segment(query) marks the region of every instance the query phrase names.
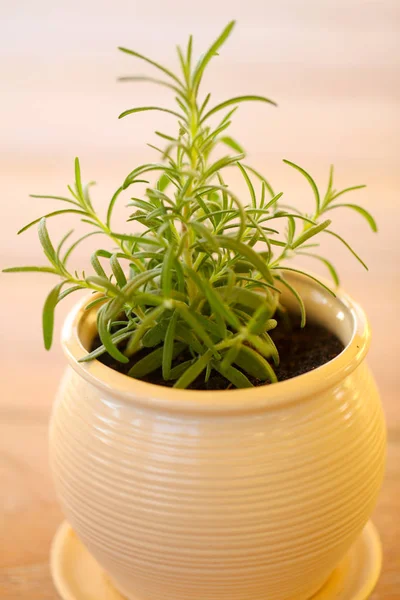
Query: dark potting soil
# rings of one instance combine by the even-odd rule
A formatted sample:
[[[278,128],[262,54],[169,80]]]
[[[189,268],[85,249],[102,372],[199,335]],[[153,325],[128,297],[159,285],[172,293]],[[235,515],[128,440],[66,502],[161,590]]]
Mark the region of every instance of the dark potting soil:
[[[296,322],[296,318],[291,318],[292,324],[290,325],[280,322],[278,317],[278,326],[270,334],[278,350],[280,358],[280,365],[273,367],[279,381],[283,381],[310,371],[328,362],[337,356],[344,348],[342,342],[331,332],[316,324],[307,324],[305,328],[301,328]],[[233,387],[230,382],[217,372],[213,371],[208,382],[204,382],[204,372],[190,385],[190,389],[205,390],[221,390]],[[120,363],[105,353],[97,359],[107,366],[123,374],[127,374],[134,364],[155,348],[141,350],[127,363]],[[165,381],[162,377],[161,368],[142,379],[151,383],[170,387],[174,386],[174,381]],[[192,357],[183,353],[174,361],[173,367]],[[248,377],[254,386],[264,385],[269,383],[255,378]],[[91,350],[97,348],[101,343],[98,335],[93,342]],[[119,348],[123,350],[122,343]]]

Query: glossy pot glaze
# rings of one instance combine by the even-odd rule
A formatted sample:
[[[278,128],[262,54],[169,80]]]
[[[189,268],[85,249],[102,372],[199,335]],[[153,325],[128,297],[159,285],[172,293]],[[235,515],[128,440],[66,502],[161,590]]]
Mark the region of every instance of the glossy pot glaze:
[[[312,596],[323,584],[361,532],[374,507],[384,474],[385,452],[385,426],[377,388],[365,361],[371,333],[363,311],[342,291],[335,299],[309,279],[295,275],[290,278],[302,295],[310,318],[335,332],[347,347],[338,357],[318,369],[285,382],[251,389],[208,392],[177,390],[135,380],[114,371],[96,361],[78,364],[95,333],[95,311],[84,311],[87,298],[71,312],[63,330],[63,345],[69,364],[54,407],[50,433],[50,452],[55,484],[64,512],[73,528],[117,588],[128,600],[303,600]],[[294,299],[285,295],[285,303],[291,307]]]

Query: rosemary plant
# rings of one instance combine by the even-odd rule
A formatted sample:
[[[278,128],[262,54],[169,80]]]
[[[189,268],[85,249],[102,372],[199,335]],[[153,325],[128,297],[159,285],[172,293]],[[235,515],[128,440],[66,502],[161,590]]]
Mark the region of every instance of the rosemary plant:
[[[119,50],[145,62],[159,72],[161,78],[125,76],[124,80],[149,81],[168,88],[174,93],[176,105],[174,109],[154,105],[132,108],[122,113],[120,118],[146,111],[164,111],[176,119],[176,135],[155,132],[166,147],[154,149],[161,155],[159,162],[139,165],[132,170],[110,200],[105,218],[98,214],[90,197],[90,184],[83,185],[79,160],[75,159],[75,181],[67,196],[33,196],[37,198],[53,198],[64,206],[21,228],[20,234],[37,223],[40,242],[49,265],[9,268],[7,272],[43,272],[55,274],[59,281],[47,296],[43,311],[44,346],[49,349],[52,343],[55,306],[66,296],[81,289],[92,290],[96,295],[86,308],[97,306],[97,324],[101,345],[82,359],[88,362],[106,352],[116,361],[132,364],[128,374],[140,379],[162,368],[162,378],[178,388],[187,388],[201,376],[207,380],[214,370],[223,375],[231,387],[250,387],[253,376],[262,381],[276,381],[273,365],[279,362],[278,353],[269,333],[277,324],[274,316],[279,307],[280,288],[285,285],[298,300],[303,327],[307,319],[302,299],[285,277],[286,271],[299,271],[287,265],[287,260],[299,255],[312,256],[326,265],[337,285],[338,276],[331,262],[315,253],[317,235],[326,234],[337,237],[366,268],[360,257],[331,227],[328,215],[333,209],[345,206],[360,213],[376,232],[376,222],[364,208],[341,201],[344,194],[365,186],[354,186],[336,192],[331,168],[326,193],[321,193],[312,177],[301,167],[287,160],[283,161],[306,178],[314,196],[313,214],[303,214],[297,209],[281,203],[282,193],[276,194],[263,175],[243,162],[245,155],[239,143],[226,134],[239,103],[254,101],[274,105],[273,101],[262,96],[242,95],[212,106],[210,94],[203,96],[200,91],[204,71],[232,31],[232,21],[197,62],[193,62],[191,36],[185,50],[177,48],[180,66],[178,74],[138,52],[124,48]],[[72,212],[92,229],[71,243],[71,230],[55,246],[48,233],[47,219]],[[110,244],[95,251],[90,258],[94,274],[79,273],[69,268],[69,258],[80,243],[94,234],[103,234]],[[131,197],[127,231],[118,233],[112,225],[113,211],[121,193],[139,182],[147,186],[142,197]],[[247,187],[247,199],[239,198],[224,181],[227,168],[238,169]],[[213,158],[215,148],[221,145],[228,147],[230,154],[217,159]],[[283,234],[276,228],[282,221],[287,225]]]

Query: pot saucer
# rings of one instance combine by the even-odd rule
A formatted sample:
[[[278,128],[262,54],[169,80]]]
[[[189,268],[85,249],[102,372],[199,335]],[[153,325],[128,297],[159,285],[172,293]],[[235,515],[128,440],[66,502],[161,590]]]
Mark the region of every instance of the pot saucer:
[[[67,522],[63,522],[60,526],[53,541],[51,552],[51,572],[56,589],[63,600],[124,600],[123,596],[112,587],[102,570],[83,545]],[[374,525],[369,521],[358,539],[338,566],[322,589],[309,600],[367,600],[376,585],[381,570],[382,552],[379,537]]]

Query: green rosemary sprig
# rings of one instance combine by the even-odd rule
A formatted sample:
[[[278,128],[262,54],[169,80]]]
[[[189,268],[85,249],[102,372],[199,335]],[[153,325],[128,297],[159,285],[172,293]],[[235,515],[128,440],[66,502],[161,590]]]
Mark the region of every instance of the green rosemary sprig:
[[[185,51],[177,48],[181,71],[177,74],[157,62],[132,50],[119,48],[125,53],[143,61],[159,72],[160,77],[123,77],[123,81],[147,81],[166,87],[174,93],[176,107],[172,109],[155,105],[130,108],[121,114],[120,118],[146,111],[163,111],[176,118],[176,134],[155,132],[164,144],[163,149],[153,146],[160,155],[159,162],[137,165],[127,176],[110,200],[105,219],[99,216],[90,197],[90,184],[83,186],[79,160],[75,159],[75,181],[67,196],[33,196],[57,200],[63,207],[33,221],[21,229],[20,234],[38,223],[39,239],[49,265],[8,268],[7,272],[43,272],[56,274],[60,280],[47,296],[43,311],[44,346],[49,349],[52,343],[55,307],[69,294],[82,289],[100,293],[87,308],[98,305],[97,326],[102,345],[88,354],[83,360],[93,360],[106,352],[117,360],[126,363],[140,351],[147,348],[147,354],[134,363],[128,375],[142,379],[160,368],[165,381],[172,380],[177,388],[189,387],[200,376],[208,379],[213,371],[220,373],[234,387],[250,387],[252,377],[273,382],[277,380],[272,366],[280,360],[269,333],[277,324],[274,316],[279,304],[280,287],[285,285],[298,300],[304,326],[307,320],[302,298],[285,277],[286,271],[299,271],[285,263],[297,255],[312,256],[326,265],[335,283],[339,283],[337,272],[329,260],[315,253],[316,240],[323,233],[333,235],[345,244],[362,265],[367,267],[347,242],[331,229],[330,214],[334,208],[346,207],[357,212],[366,219],[373,231],[377,229],[373,217],[361,206],[342,202],[342,195],[364,186],[357,186],[338,191],[333,188],[333,168],[330,173],[326,194],[322,195],[313,178],[301,167],[289,161],[284,161],[307,179],[314,197],[314,210],[308,216],[282,202],[282,193],[276,194],[264,176],[243,162],[245,155],[241,144],[227,134],[233,114],[241,103],[253,101],[274,105],[273,100],[255,95],[236,96],[213,106],[210,94],[203,96],[200,91],[203,72],[233,30],[232,21],[197,62],[193,63],[193,41],[190,37]],[[91,256],[92,274],[72,272],[67,264],[73,252],[84,239],[100,233],[109,241],[109,247],[97,249]],[[70,230],[55,248],[47,230],[47,219],[70,213],[91,227],[89,231],[72,242]],[[126,231],[116,231],[112,224],[113,211],[122,192],[140,183],[147,186],[144,194],[131,197]],[[247,187],[248,199],[239,198],[225,182],[225,172],[230,168],[238,169]],[[235,153],[217,158],[215,154],[216,147],[226,147]],[[131,223],[140,225],[142,231],[134,233]],[[282,219],[287,225],[285,232],[280,234]]]

